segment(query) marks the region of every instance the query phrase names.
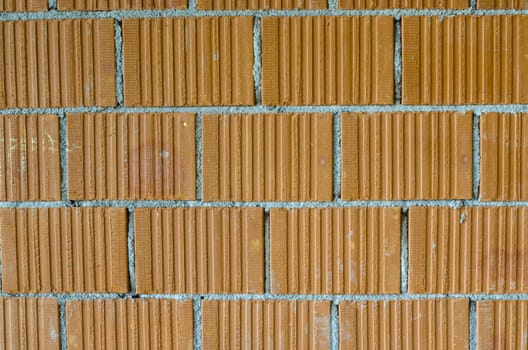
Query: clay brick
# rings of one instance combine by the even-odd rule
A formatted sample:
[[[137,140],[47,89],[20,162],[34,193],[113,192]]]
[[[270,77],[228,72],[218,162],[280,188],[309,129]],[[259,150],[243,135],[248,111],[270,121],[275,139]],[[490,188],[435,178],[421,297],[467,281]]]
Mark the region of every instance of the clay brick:
[[[12,12],[41,11],[48,11],[48,0],[0,0],[0,12]]]
[[[525,0],[477,0],[477,8],[480,9],[528,9],[528,2]]]
[[[197,0],[197,8],[203,10],[238,10],[279,9],[327,9],[327,0],[251,0]]]
[[[284,209],[270,209],[271,220],[270,235],[271,292],[283,294],[361,294],[400,293],[400,208],[305,208],[292,210]]]
[[[158,0],[154,1],[150,0],[105,0],[101,1],[93,0],[58,0],[58,10],[120,10],[118,9],[127,10],[139,10],[162,9],[178,9],[187,7],[187,0]]]
[[[526,330],[528,327],[528,301],[512,300],[498,300],[494,301],[488,300],[486,301],[479,301],[476,303],[477,307],[477,349],[482,350],[507,349],[526,349],[528,346],[528,339],[526,335]]]
[[[385,16],[369,17],[262,17],[262,103],[269,105],[393,104],[394,91],[394,21],[392,17]]]
[[[37,293],[45,292],[128,292],[127,225],[126,208],[86,208],[32,208],[0,209],[0,234],[2,257],[2,291],[7,292]]]
[[[499,104],[528,103],[528,27],[528,16],[458,16],[441,18],[437,17],[402,17],[402,84],[403,88],[402,97],[404,104],[427,104],[432,105],[455,104]]]
[[[469,349],[469,299],[447,299],[395,300],[374,301],[339,302],[339,318],[340,350],[351,349],[363,350],[372,349]]]
[[[203,182],[203,198],[207,201],[306,201],[310,200],[325,201],[333,199],[333,120],[331,114],[261,114],[257,115],[205,115],[202,120],[203,146],[202,156]]]
[[[195,115],[185,113],[165,113],[157,114],[146,113],[142,114],[72,114],[67,116],[68,140],[68,198],[73,200],[108,199],[168,199],[175,200],[195,198],[196,165],[195,154]]]
[[[134,215],[136,284],[137,293],[264,293],[264,213],[262,208],[182,208],[170,209],[136,209]]]
[[[455,112],[403,112],[401,113],[341,113],[342,146],[342,198],[347,200],[416,199],[466,199],[472,197],[472,112],[461,113]]]
[[[204,350],[237,349],[298,349],[325,350],[330,348],[330,302],[326,301],[242,300],[204,300],[202,304],[202,345]]]
[[[28,108],[87,106],[116,106],[114,23],[112,19],[63,19],[65,20],[35,21],[10,21],[0,22],[0,83],[0,108]]]
[[[528,200],[528,113],[513,114],[485,113],[480,117],[480,145],[481,149],[480,184],[480,198],[485,201],[494,200],[515,201]]]
[[[366,9],[370,10],[381,9],[399,9],[397,8],[406,9],[463,9],[469,7],[469,1],[467,0],[413,0],[339,0],[339,8],[350,9]]]
[[[40,298],[22,298],[10,297],[8,298],[0,298],[0,348],[4,350],[17,350],[21,349],[34,350],[60,350],[59,304],[56,299]]]
[[[528,208],[504,207],[468,207],[457,209],[442,207],[412,207],[409,211],[409,293],[433,293],[438,294],[455,293],[528,293]]]
[[[24,201],[61,200],[61,174],[60,161],[59,118],[54,115],[5,115],[0,117],[0,201]]]
[[[172,18],[144,19],[132,18],[123,20],[124,74],[124,90],[125,106],[173,106],[196,105],[254,105],[253,59],[253,17],[187,17],[185,18]]]
[[[85,300],[67,301],[66,307],[67,348],[72,350],[83,349],[92,349],[96,350],[111,349],[184,349],[189,350],[193,348],[193,309],[191,301],[183,301],[164,299],[100,299],[98,300]]]

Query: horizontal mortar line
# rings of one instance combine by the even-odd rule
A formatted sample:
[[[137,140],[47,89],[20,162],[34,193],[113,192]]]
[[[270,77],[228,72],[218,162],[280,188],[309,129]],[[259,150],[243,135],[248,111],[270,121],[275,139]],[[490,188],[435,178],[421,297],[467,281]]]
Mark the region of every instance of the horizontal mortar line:
[[[260,294],[163,294],[103,293],[11,293],[1,292],[0,297],[8,298],[19,297],[44,298],[55,298],[62,301],[77,300],[120,299],[154,299],[195,300],[199,299],[204,300],[289,300],[338,301],[376,301],[399,300],[440,299],[459,298],[464,298],[476,301],[483,300],[528,300],[528,294],[477,294],[473,293],[419,294],[406,293],[400,294],[272,294],[270,293]]]
[[[437,111],[456,112],[472,111],[476,113],[495,112],[528,112],[528,104],[478,105],[405,105],[399,104],[397,105],[330,105],[326,106],[322,105],[312,106],[266,106],[262,105],[246,106],[220,106],[148,107],[78,107],[52,108],[16,108],[0,110],[0,115],[44,114],[77,113],[151,113],[184,112],[208,114],[231,113],[326,113],[353,112],[433,112]]]
[[[491,201],[487,202],[473,199],[465,200],[446,199],[442,200],[369,200],[347,201],[339,200],[324,202],[309,201],[305,202],[282,201],[264,202],[266,201],[243,202],[239,201],[233,202],[225,202],[217,201],[213,202],[201,201],[150,200],[100,200],[78,201],[42,201],[14,202],[0,202],[0,208],[50,208],[73,207],[113,207],[136,208],[169,208],[192,207],[251,207],[274,208],[288,208],[292,209],[299,208],[363,207],[398,207],[407,208],[413,206],[445,206],[455,208],[466,206],[495,207],[523,207],[528,206],[528,201]]]
[[[53,11],[31,12],[18,12],[2,13],[0,21],[13,20],[56,19],[97,18],[141,18],[176,17],[239,16],[255,16],[264,17],[287,16],[334,16],[338,15],[351,16],[378,16],[382,15],[398,17],[403,16],[438,16],[475,15],[509,15],[528,14],[528,10],[506,9],[497,9],[475,10],[470,8],[462,9],[399,9],[378,9],[374,10],[362,9],[319,9],[315,10],[301,9],[274,9],[264,10],[260,9],[254,10],[211,10],[177,9],[137,10],[79,11]]]

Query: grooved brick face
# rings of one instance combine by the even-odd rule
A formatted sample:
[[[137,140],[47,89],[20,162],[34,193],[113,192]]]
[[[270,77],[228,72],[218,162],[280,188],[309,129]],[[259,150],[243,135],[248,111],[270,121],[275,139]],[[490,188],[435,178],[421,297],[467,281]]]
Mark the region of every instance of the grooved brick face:
[[[402,17],[402,100],[404,104],[444,105],[465,104],[517,104],[528,103],[528,27],[528,16],[517,15],[511,16],[493,16],[458,16],[442,18],[436,17]]]
[[[131,18],[123,20],[124,82],[124,97],[126,106],[183,106],[250,105],[254,104],[253,58],[253,17],[184,17],[180,18],[146,19]]]
[[[340,17],[318,16],[316,17],[263,17],[261,22],[262,30],[262,103],[266,105],[301,105],[392,104],[394,96],[394,66],[393,62],[394,52],[394,39],[393,18],[384,16],[370,17]]]
[[[149,0],[77,0],[58,0],[57,5],[59,10],[117,10],[121,9],[126,10],[139,10],[162,9],[179,9],[187,7],[187,0],[157,0],[155,1]]]
[[[528,2],[525,0],[477,0],[477,8],[480,9],[528,9]]]
[[[59,118],[54,115],[5,115],[0,117],[0,201],[30,201],[61,200],[61,179],[59,125]]]
[[[48,10],[48,0],[0,0],[0,12],[6,11],[7,12],[11,12],[15,11],[19,12],[26,11],[44,11]]]
[[[260,208],[196,208],[150,209],[136,209],[134,216],[136,272],[137,292],[145,293],[264,293],[264,211]]]
[[[284,294],[365,294],[400,293],[400,208],[306,208],[290,210],[272,208],[270,212],[271,293]]]
[[[528,325],[528,301],[512,300],[487,300],[476,302],[477,336],[477,348],[480,350],[509,349],[526,349],[528,345],[528,339],[526,336],[526,332]]]
[[[327,0],[197,0],[196,4],[198,9],[203,10],[243,10],[248,9],[252,10],[263,9],[288,9],[292,10],[299,9],[327,9]]]
[[[398,9],[396,8],[406,9],[464,9],[469,7],[469,0],[339,0],[338,4],[340,8],[349,9],[368,9],[372,10],[377,9]]]

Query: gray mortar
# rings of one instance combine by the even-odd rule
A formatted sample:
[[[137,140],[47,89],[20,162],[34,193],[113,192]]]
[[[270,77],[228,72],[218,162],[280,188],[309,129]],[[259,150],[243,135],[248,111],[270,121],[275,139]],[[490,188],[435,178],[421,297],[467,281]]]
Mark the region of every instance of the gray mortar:
[[[424,299],[461,297],[470,299],[470,349],[476,350],[476,300],[528,300],[528,294],[408,294],[408,266],[407,209],[412,206],[447,206],[455,208],[463,206],[528,206],[528,201],[508,202],[482,202],[477,199],[480,176],[479,123],[482,112],[528,112],[528,105],[467,105],[435,106],[401,105],[402,92],[401,25],[401,16],[434,16],[518,14],[528,14],[528,10],[476,10],[476,0],[471,0],[470,8],[462,10],[338,10],[338,0],[329,0],[329,10],[205,11],[196,9],[196,0],[189,0],[189,10],[123,10],[99,12],[95,11],[56,11],[56,0],[48,0],[50,11],[26,13],[0,13],[0,21],[11,20],[93,18],[115,18],[116,66],[116,107],[31,108],[0,110],[0,115],[15,114],[57,114],[60,118],[62,183],[61,187],[62,201],[34,202],[0,202],[0,208],[26,208],[80,206],[128,207],[128,250],[130,283],[131,291],[125,294],[107,293],[10,293],[0,292],[0,297],[49,297],[58,299],[60,314],[60,334],[62,350],[66,350],[66,326],[65,303],[70,300],[130,298],[165,298],[177,300],[193,300],[195,349],[201,349],[201,329],[202,323],[201,300],[322,300],[331,301],[331,350],[339,349],[338,303],[342,301]],[[316,16],[320,15],[369,16],[387,15],[395,18],[394,68],[395,105],[331,106],[262,106],[261,75],[261,18],[268,16]],[[256,106],[224,107],[124,107],[122,30],[121,23],[123,18],[139,18],[210,16],[235,16],[254,16],[253,40],[254,50],[253,74],[255,85]],[[418,112],[423,111],[473,111],[473,199],[464,200],[356,201],[345,201],[340,199],[340,174],[341,158],[339,113],[344,112],[394,112],[398,111]],[[201,145],[201,113],[273,113],[277,112],[296,113],[334,113],[333,143],[334,161],[334,202],[202,202]],[[343,295],[324,294],[320,295],[283,295],[270,293],[270,254],[269,209],[274,208],[306,208],[343,207],[398,207],[402,208],[401,271],[401,294]],[[66,113],[90,113],[94,112],[138,113],[149,112],[187,112],[196,113],[196,179],[197,201],[155,201],[101,200],[67,201],[67,174]],[[264,207],[265,214],[265,294],[163,294],[141,295],[136,294],[133,221],[135,208],[146,207]],[[0,289],[2,268],[0,258]]]
[[[476,350],[477,348],[477,329],[476,308],[476,301],[474,300],[470,300],[470,312],[469,310],[470,315],[469,326],[470,348]]]

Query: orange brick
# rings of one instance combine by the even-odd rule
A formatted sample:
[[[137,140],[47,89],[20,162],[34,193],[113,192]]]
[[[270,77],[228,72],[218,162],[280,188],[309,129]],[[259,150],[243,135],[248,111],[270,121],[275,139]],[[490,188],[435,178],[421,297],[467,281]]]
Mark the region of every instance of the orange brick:
[[[528,103],[528,58],[528,16],[458,16],[441,18],[437,17],[402,17],[402,55],[403,59],[402,96],[403,104],[427,104],[432,105],[459,104],[497,104]]]
[[[339,8],[350,9],[366,9],[370,10],[381,9],[395,9],[399,8],[406,9],[463,9],[469,7],[469,0],[448,0],[444,1],[432,0],[420,0],[416,1],[404,0],[339,0]]]
[[[0,22],[0,83],[0,108],[95,106],[116,106],[114,22],[110,19],[65,19],[46,21],[10,21]]]
[[[271,209],[270,243],[271,269],[271,292],[283,294],[361,294],[400,293],[400,208],[305,208],[292,210],[284,209]]]
[[[35,350],[39,349],[54,350],[60,350],[59,306],[56,299],[40,298],[20,298],[10,297],[8,298],[0,298],[0,348],[6,350],[17,350],[22,349]]]
[[[68,130],[68,198],[73,200],[108,199],[195,199],[196,163],[195,156],[195,116],[191,114],[168,113],[158,114],[73,114],[67,116]]]
[[[469,299],[445,299],[399,300],[344,302],[339,302],[339,318],[340,350],[351,349],[363,350],[372,349],[431,349],[436,348],[457,350],[462,349],[469,349]]]
[[[477,8],[480,9],[528,9],[528,2],[525,0],[477,0]]]
[[[454,293],[528,293],[528,208],[502,207],[469,207],[458,209],[443,207],[412,207],[409,211],[409,293],[433,293],[437,294]]]
[[[528,327],[528,301],[512,300],[500,300],[494,301],[477,301],[477,349],[482,350],[507,349],[526,349],[528,346],[528,339],[526,335],[526,330]]]
[[[406,112],[404,113],[342,113],[341,118],[342,140],[342,198],[347,200],[416,199],[466,199],[472,197],[472,113],[424,112],[418,113]]]
[[[204,300],[202,304],[202,345],[204,350],[229,349],[239,348],[244,349],[297,349],[324,350],[330,348],[330,302],[324,301],[290,301],[282,300],[276,301],[264,300]]]
[[[394,39],[393,18],[384,16],[370,17],[262,17],[262,102],[267,105],[311,105],[350,104],[393,104],[394,86],[393,80],[394,72]]]
[[[102,1],[86,0],[58,0],[58,10],[117,10],[121,9],[126,10],[139,10],[162,9],[170,9],[187,8],[187,0],[158,0],[154,1],[150,0],[106,0]]]
[[[17,11],[15,12],[36,11],[48,11],[48,0],[0,0],[0,12],[12,12]]]
[[[197,0],[197,8],[203,10],[247,10],[270,9],[289,9],[293,10],[298,9],[327,9],[327,0],[294,0],[296,1],[278,0],[271,1],[267,0],[236,0],[238,1],[230,0]]]
[[[333,120],[331,114],[260,114],[258,115],[205,115],[202,122],[203,142],[202,160],[203,178],[203,199],[209,201],[219,200],[224,201],[327,201],[333,199],[333,180],[332,176],[333,166]]]
[[[59,118],[54,115],[12,115],[8,116],[0,116],[0,201],[24,201],[61,200],[61,182],[59,126]]]
[[[175,209],[137,209],[134,214],[136,274],[137,292],[142,293],[264,293],[264,213],[262,208],[177,208]]]
[[[254,105],[253,59],[253,17],[189,17],[184,18],[143,19],[133,18],[123,20],[124,73],[125,101],[126,106],[240,105]]]
[[[38,293],[47,292],[128,292],[127,225],[126,208],[85,208],[32,208],[0,209],[0,236],[2,251],[2,290],[6,292]]]
[[[187,349],[193,349],[193,309],[191,301],[183,301],[164,299],[110,299],[102,300],[85,300],[67,301],[66,306],[67,349]]]
[[[485,113],[480,120],[480,139],[481,155],[480,178],[480,199],[485,200],[500,200],[511,201],[528,200],[528,113],[513,114]]]

